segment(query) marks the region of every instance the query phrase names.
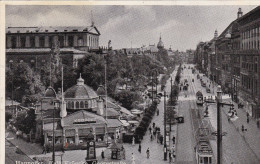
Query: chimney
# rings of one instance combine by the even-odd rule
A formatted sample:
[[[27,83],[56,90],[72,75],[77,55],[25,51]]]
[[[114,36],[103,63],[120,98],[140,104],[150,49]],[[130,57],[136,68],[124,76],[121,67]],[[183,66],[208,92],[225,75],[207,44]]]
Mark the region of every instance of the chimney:
[[[243,16],[243,13],[241,8],[239,8],[237,14],[237,18],[239,18]]]

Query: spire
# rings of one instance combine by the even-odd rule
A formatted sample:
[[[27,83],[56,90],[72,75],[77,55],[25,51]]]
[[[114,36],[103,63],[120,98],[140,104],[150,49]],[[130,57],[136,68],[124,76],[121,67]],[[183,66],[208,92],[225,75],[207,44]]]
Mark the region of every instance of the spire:
[[[214,35],[214,39],[217,39],[218,35],[218,32],[216,28]]]
[[[91,11],[91,26],[94,27],[94,22],[92,10]]]
[[[78,80],[77,81],[77,85],[84,85],[84,79],[82,79],[81,74],[80,72],[80,76]]]
[[[239,8],[237,14],[237,18],[239,18],[243,16],[243,13],[241,8]]]

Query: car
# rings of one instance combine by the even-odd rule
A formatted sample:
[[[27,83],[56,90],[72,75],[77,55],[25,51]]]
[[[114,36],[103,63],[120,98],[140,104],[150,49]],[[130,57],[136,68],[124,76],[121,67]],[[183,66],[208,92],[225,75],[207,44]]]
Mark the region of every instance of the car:
[[[206,92],[209,93],[212,91],[208,88],[206,88]]]
[[[179,115],[176,119],[178,123],[184,123],[184,116],[183,115]]]
[[[160,92],[160,93],[157,94],[157,95],[162,97],[163,95],[164,94]]]
[[[202,84],[202,87],[206,87],[206,83],[202,82],[201,86]]]

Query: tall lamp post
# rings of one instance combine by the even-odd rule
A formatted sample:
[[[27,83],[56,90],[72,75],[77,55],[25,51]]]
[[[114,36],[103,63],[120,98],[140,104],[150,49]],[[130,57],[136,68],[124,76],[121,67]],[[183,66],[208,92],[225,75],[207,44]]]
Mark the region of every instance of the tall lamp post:
[[[164,91],[164,159],[166,162],[167,158],[167,153],[166,138],[166,91]]]
[[[233,106],[235,105],[231,104],[223,103],[222,100],[222,92],[220,84],[217,88],[217,95],[216,99],[217,107],[217,131],[211,134],[217,136],[217,164],[222,164],[222,155],[223,157],[222,152],[223,154],[222,145],[222,137],[226,135],[227,134],[226,132],[222,132],[222,123],[221,106],[225,105],[234,107]],[[207,103],[214,103],[214,102],[206,100],[204,101]]]

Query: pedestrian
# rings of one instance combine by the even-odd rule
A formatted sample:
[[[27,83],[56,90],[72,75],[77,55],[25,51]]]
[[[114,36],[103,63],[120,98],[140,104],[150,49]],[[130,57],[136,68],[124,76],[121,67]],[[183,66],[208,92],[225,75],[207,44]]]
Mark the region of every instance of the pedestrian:
[[[149,128],[150,133],[151,135],[151,129],[152,131],[151,125]]]
[[[152,142],[153,138],[153,135],[151,134],[150,139]]]
[[[153,121],[153,129],[155,127],[155,123]]]
[[[141,154],[141,143],[139,143],[139,147],[138,150]]]
[[[175,137],[174,135],[172,139],[173,143],[174,145],[175,143]]]
[[[122,158],[125,159],[125,150],[123,146],[123,144],[121,148],[122,154]]]
[[[104,150],[102,150],[101,155],[102,159],[106,158],[104,156]]]
[[[149,146],[146,152],[147,156],[147,157],[148,159],[150,155]]]
[[[135,158],[133,152],[132,155],[132,164],[135,164]]]
[[[242,128],[242,132],[244,132],[244,126],[243,124],[241,130]]]
[[[246,115],[247,113],[247,119],[249,117],[249,113],[247,111]]]
[[[157,109],[157,116],[159,116],[159,109]]]
[[[17,130],[16,135],[17,140],[19,137],[19,132]]]
[[[46,154],[46,145],[44,143],[43,147],[43,151],[42,154]]]
[[[230,117],[228,115],[228,121],[230,124]]]
[[[257,127],[259,128],[260,125],[258,124],[260,124],[258,119],[257,121]]]
[[[160,143],[163,144],[163,136],[161,134],[160,139]]]
[[[132,145],[135,145],[135,137],[133,137],[132,140]]]
[[[247,123],[249,123],[249,117],[247,117]]]
[[[172,159],[172,154],[170,149],[169,151],[169,163],[171,163]]]

